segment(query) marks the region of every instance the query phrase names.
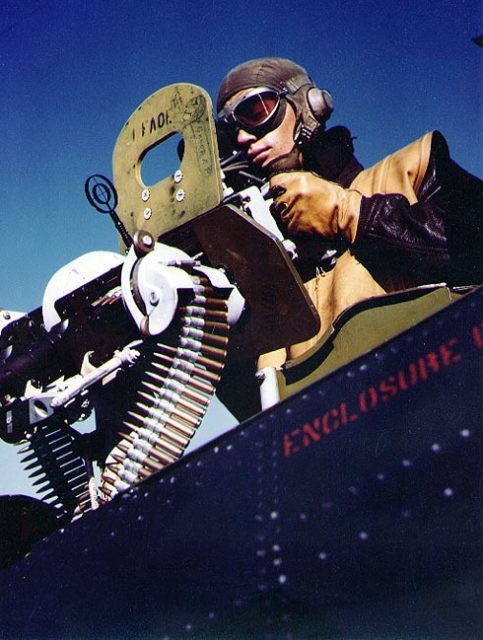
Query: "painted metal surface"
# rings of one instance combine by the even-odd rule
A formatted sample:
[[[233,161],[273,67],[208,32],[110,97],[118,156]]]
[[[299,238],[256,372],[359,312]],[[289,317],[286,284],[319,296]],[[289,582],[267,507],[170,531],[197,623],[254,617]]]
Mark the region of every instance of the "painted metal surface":
[[[196,85],[181,83],[162,88],[151,95],[132,113],[118,137],[113,154],[113,168],[114,182],[119,196],[118,215],[132,237],[137,229],[148,231],[156,238],[179,227],[204,212],[215,207],[221,202],[223,194],[219,170],[219,163],[211,101],[206,91]],[[146,154],[174,134],[180,134],[184,143],[184,150],[177,171],[151,185],[145,184],[142,177],[142,164]]]
[[[483,554],[481,356],[483,347],[482,290],[478,290],[389,342],[250,421],[37,545],[29,557],[0,574],[0,638],[477,638],[483,629]]]

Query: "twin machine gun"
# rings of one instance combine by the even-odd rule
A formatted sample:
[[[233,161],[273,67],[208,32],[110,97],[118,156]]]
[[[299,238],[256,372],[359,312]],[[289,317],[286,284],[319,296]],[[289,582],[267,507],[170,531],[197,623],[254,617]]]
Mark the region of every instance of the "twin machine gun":
[[[86,196],[97,209],[110,214],[120,234],[121,253],[98,251],[86,254],[58,270],[45,289],[42,307],[24,315],[4,311],[0,317],[0,436],[7,442],[20,444],[24,462],[45,502],[52,506],[61,522],[77,517],[180,458],[200,424],[228,361],[233,366],[255,359],[260,354],[310,337],[318,331],[318,316],[291,261],[297,249],[285,239],[271,217],[266,195],[253,183],[239,192],[226,188],[223,171],[244,172],[236,157],[220,163],[210,99],[200,87],[179,83],[156,92],[141,104],[121,130],[113,155],[114,184],[97,174],[86,182]],[[148,152],[176,133],[183,138],[180,166],[173,174],[149,187],[141,178],[141,165]],[[96,429],[85,434],[75,427],[94,413]],[[94,472],[94,461],[101,465],[100,479]]]

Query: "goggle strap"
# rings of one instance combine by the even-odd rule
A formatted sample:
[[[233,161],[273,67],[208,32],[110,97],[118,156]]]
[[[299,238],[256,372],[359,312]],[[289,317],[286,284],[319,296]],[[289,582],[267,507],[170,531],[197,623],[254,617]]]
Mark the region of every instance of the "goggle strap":
[[[311,79],[305,74],[300,74],[295,76],[284,82],[285,86],[291,94],[295,93],[301,88],[306,85],[312,85],[313,83]]]

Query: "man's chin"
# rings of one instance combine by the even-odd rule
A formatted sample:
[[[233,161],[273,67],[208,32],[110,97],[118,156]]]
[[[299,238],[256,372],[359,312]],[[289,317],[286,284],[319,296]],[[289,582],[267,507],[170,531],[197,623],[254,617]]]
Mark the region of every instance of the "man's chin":
[[[290,152],[287,153],[269,161],[265,167],[264,165],[264,171],[270,176],[277,173],[281,173],[289,171],[295,171],[302,170],[302,164],[300,150],[294,145]]]
[[[268,167],[263,164],[257,163],[256,163],[252,161],[250,163],[250,167],[252,172],[256,177],[263,178],[267,178],[269,173]]]

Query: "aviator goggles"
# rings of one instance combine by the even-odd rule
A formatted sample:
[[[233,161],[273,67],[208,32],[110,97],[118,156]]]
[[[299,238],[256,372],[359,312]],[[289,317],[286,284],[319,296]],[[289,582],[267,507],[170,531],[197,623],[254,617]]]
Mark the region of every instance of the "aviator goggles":
[[[276,128],[280,125],[285,115],[286,103],[282,101],[282,97],[287,94],[287,89],[279,92],[269,88],[262,87],[253,90],[246,94],[232,105],[223,109],[219,115],[219,121],[235,130],[242,129],[259,137]]]

